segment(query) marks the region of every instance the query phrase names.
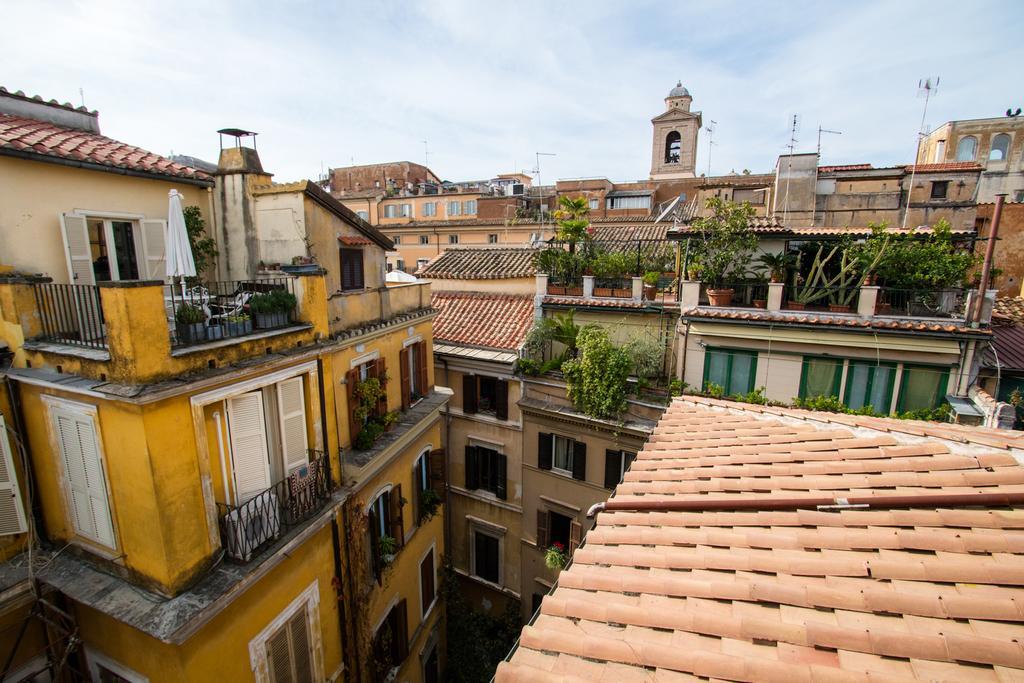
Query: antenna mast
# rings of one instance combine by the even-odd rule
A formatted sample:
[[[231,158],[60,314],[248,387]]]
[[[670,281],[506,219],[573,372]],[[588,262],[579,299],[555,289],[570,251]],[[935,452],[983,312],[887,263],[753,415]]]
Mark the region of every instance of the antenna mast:
[[[551,153],[535,152],[536,164],[535,168],[533,169],[537,181],[536,186],[537,186],[538,206],[541,218],[541,233],[538,237],[542,238],[546,223],[546,216],[540,201],[543,197],[542,192],[540,159],[540,156],[556,156],[556,153]]]
[[[428,141],[423,139],[422,143],[424,146],[424,154],[425,162],[424,166],[429,169],[429,156]]]
[[[909,212],[910,197],[913,190],[916,172],[916,168],[919,162],[921,142],[925,134],[925,124],[930,97],[937,92],[941,78],[937,77],[933,84],[930,76],[919,81],[917,97],[925,99],[922,115],[921,122],[917,136],[917,141],[914,161],[908,189],[901,228],[906,229]]]
[[[713,135],[717,122],[709,119],[709,124],[705,128],[708,134],[708,144],[709,148],[708,155],[708,164],[707,177],[711,177],[711,163],[712,155]]]
[[[817,153],[815,169],[814,200],[814,205],[812,211],[812,224],[815,224],[817,219],[817,191],[818,169],[821,162],[821,139],[822,133],[841,135],[843,132],[834,130],[824,129],[819,123],[817,142]]]
[[[788,208],[790,181],[792,170],[792,159],[796,145],[798,141],[796,137],[799,121],[799,114],[794,114],[792,120],[791,135],[788,146],[789,152],[786,183],[784,197],[784,209],[783,224],[785,224],[788,216]]]

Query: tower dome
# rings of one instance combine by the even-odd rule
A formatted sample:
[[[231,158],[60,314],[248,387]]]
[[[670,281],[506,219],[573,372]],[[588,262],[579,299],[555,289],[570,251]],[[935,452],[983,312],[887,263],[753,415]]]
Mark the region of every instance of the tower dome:
[[[681,81],[677,81],[677,85],[670,91],[667,97],[669,98],[682,97],[690,97],[690,94],[686,88],[682,86]]]

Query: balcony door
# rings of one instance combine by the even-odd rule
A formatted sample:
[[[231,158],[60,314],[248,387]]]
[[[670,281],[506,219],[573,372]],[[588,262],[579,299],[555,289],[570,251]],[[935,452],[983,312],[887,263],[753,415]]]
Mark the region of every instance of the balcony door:
[[[71,214],[61,215],[62,234],[68,267],[68,277],[71,284],[91,285],[102,281],[135,280],[165,280],[165,240],[166,220],[117,218]]]
[[[229,398],[227,408],[235,504],[240,505],[266,490],[296,470],[308,464],[308,445],[304,381],[301,375],[265,387]]]

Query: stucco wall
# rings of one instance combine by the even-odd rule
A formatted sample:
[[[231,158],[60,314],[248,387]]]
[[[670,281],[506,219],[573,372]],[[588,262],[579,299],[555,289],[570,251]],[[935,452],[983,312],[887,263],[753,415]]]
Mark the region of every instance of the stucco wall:
[[[25,273],[42,273],[60,283],[69,283],[67,262],[61,230],[60,214],[74,211],[112,213],[166,220],[168,211],[168,191],[174,188],[183,195],[183,206],[199,206],[209,227],[211,223],[211,196],[207,188],[170,180],[149,179],[98,171],[72,168],[55,164],[0,156],[0,262]]]

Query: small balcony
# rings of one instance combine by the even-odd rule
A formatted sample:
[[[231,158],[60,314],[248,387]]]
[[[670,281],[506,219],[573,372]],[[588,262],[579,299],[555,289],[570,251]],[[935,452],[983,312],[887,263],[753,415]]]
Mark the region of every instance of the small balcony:
[[[39,319],[40,333],[36,338],[44,342],[74,346],[88,349],[105,350],[107,346],[106,327],[99,287],[95,285],[55,284],[45,278],[33,283],[32,287]]]
[[[291,530],[315,516],[326,504],[334,487],[331,477],[329,457],[321,451],[310,451],[308,464],[299,468],[271,487],[238,505],[217,503],[221,542],[227,557],[241,563],[249,562],[259,551],[268,546]]]
[[[255,280],[208,282],[183,290],[173,285],[165,286],[165,303],[172,348],[179,348],[211,342],[248,336],[256,333],[284,328],[293,325],[297,304],[293,278],[268,278]]]

